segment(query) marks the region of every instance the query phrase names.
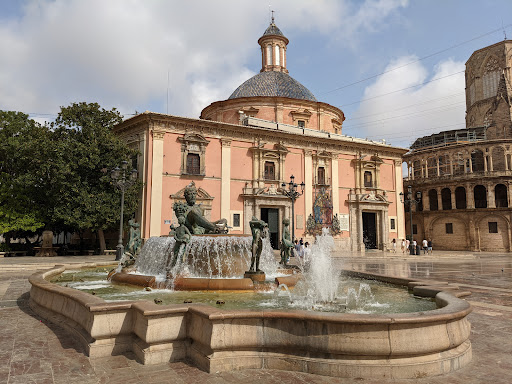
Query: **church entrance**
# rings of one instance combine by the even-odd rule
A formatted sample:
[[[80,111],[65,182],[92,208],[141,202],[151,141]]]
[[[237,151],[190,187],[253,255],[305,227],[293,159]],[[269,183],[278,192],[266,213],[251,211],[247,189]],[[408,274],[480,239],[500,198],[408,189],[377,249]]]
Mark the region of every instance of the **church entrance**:
[[[377,239],[376,216],[376,212],[362,212],[363,228],[363,240],[366,249],[377,249]]]
[[[260,218],[267,223],[268,223],[269,231],[270,242],[273,249],[279,249],[279,209],[275,208],[261,208],[261,213]]]

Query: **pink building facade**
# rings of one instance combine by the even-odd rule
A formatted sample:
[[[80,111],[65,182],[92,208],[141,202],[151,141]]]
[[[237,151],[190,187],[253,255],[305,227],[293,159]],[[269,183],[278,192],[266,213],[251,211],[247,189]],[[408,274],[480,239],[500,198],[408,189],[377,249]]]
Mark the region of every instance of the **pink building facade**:
[[[401,157],[407,150],[380,143],[342,135],[344,115],[340,109],[318,101],[309,90],[290,76],[286,67],[286,52],[288,40],[273,22],[258,41],[262,52],[262,71],[245,82],[226,100],[212,103],[202,111],[200,120],[150,112],[145,112],[126,120],[115,128],[115,132],[139,151],[138,170],[144,184],[138,216],[144,238],[168,235],[170,223],[177,223],[172,208],[174,202],[184,200],[183,190],[192,181],[198,189],[197,200],[210,220],[227,219],[232,234],[250,233],[249,222],[253,215],[268,222],[273,247],[278,248],[282,232],[282,218],[291,218],[292,202],[282,194],[282,183],[288,183],[293,174],[296,183],[305,182],[304,194],[297,199],[294,207],[295,237],[311,241],[315,233],[337,221],[340,225],[335,237],[338,248],[354,251],[363,251],[368,248],[388,249],[393,238],[405,238],[403,205],[398,201],[402,188]]]

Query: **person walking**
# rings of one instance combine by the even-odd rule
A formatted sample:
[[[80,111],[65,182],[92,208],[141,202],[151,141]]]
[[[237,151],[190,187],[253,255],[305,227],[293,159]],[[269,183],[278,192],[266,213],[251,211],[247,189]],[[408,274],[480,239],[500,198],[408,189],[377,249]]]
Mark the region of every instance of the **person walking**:
[[[422,247],[425,255],[427,252],[428,243],[426,239],[425,238],[422,242]]]
[[[417,255],[418,254],[417,251],[418,253],[417,248],[417,243],[415,239],[413,239],[412,244],[412,248],[413,250],[411,254],[415,255],[415,254]]]
[[[403,255],[405,252],[406,247],[406,243],[405,239],[401,239],[401,250]]]
[[[396,240],[394,237],[392,240],[392,252],[395,253],[396,253],[396,247],[397,245]]]
[[[405,248],[406,252],[410,251],[410,240],[408,239],[407,238],[405,242],[406,244]]]
[[[433,239],[429,238],[427,244],[427,250],[428,254],[432,255],[432,244],[433,246],[432,240]]]

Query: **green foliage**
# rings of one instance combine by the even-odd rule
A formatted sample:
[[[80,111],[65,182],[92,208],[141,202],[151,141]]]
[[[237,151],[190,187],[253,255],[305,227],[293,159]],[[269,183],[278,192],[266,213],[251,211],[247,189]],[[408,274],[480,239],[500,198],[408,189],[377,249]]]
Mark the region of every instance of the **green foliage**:
[[[105,110],[96,103],[86,103],[82,102],[63,107],[54,123],[49,126],[42,126],[21,113],[0,111],[0,233],[19,231],[37,231],[45,226],[55,230],[79,231],[115,228],[119,221],[120,201],[120,193],[111,183],[109,171],[119,165],[124,160],[130,160],[136,153],[128,148],[124,142],[112,133],[112,128],[123,119],[117,110]],[[125,209],[126,217],[131,216],[137,207],[139,183],[125,193]]]

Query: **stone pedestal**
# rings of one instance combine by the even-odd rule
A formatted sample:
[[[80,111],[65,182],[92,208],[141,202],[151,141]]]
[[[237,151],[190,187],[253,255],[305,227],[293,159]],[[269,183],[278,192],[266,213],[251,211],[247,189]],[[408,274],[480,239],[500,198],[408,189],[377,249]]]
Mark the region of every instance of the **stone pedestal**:
[[[35,256],[40,257],[52,257],[57,256],[57,250],[60,248],[56,247],[53,247],[53,232],[49,230],[45,230],[42,234],[42,246],[40,247],[34,247],[34,248],[37,252]]]
[[[254,282],[264,282],[266,277],[264,272],[262,271],[246,271],[244,275],[244,278],[249,278]]]

